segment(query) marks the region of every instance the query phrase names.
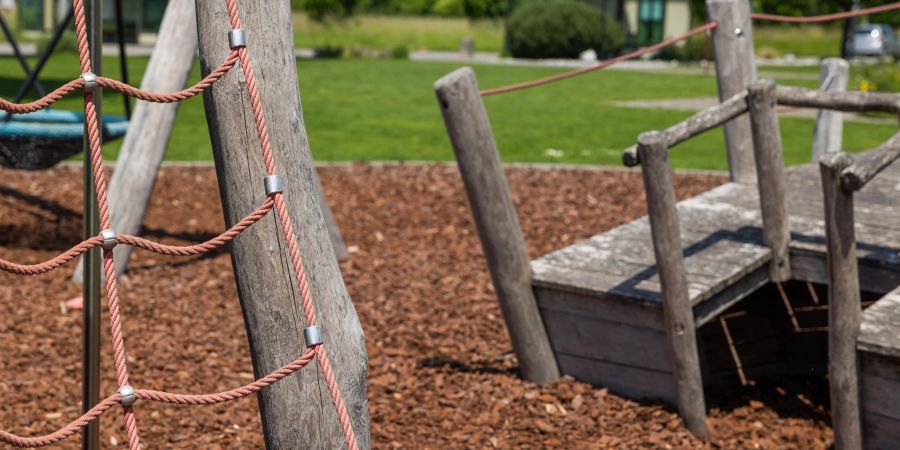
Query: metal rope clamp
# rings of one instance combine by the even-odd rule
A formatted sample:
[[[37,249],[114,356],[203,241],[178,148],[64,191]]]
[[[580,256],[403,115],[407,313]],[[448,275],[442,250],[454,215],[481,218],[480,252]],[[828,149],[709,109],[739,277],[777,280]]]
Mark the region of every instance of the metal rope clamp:
[[[117,236],[116,232],[110,229],[105,229],[100,232],[100,236],[103,240],[101,246],[103,249],[110,250],[114,248],[118,244],[117,240]]]
[[[304,329],[304,337],[306,342],[306,346],[309,348],[320,345],[324,342],[324,338],[322,334],[321,328],[318,326],[312,326]]]
[[[86,93],[94,93],[98,85],[98,79],[95,73],[90,72],[86,72],[81,74],[81,78],[84,80],[84,84],[83,88]]]
[[[243,29],[237,28],[239,29],[233,29],[228,32],[228,39],[230,48],[233,50],[240,48],[246,47],[247,43],[246,35]]]
[[[121,402],[122,406],[127,407],[133,405],[137,399],[136,395],[135,390],[132,386],[126,384],[120,387],[116,392],[122,397]]]
[[[283,192],[283,183],[282,178],[278,175],[270,175],[265,177],[264,181],[266,196],[272,196],[275,194]]]

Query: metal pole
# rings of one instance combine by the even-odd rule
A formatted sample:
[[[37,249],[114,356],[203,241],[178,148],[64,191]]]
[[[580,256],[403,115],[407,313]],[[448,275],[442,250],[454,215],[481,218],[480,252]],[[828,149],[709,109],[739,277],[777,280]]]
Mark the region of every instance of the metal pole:
[[[91,250],[84,259],[84,282],[83,286],[84,308],[83,400],[83,411],[87,411],[99,402],[100,396],[100,284],[101,250],[99,247]],[[84,238],[88,239],[99,234],[99,213],[88,143],[87,123],[85,123],[84,144]],[[102,40],[102,0],[84,0],[92,68],[93,72],[99,76],[101,72]],[[92,422],[84,429],[82,449],[87,450],[100,450],[99,419]],[[102,117],[101,104],[102,92],[98,89],[94,94],[98,117]]]
[[[51,40],[37,64],[29,74],[28,78],[14,97],[14,102],[21,102],[27,94],[36,81],[48,60],[58,44],[71,21],[73,16],[73,12],[71,8],[59,24]]]
[[[29,77],[32,71],[28,62],[21,50],[12,32],[2,14],[0,14],[0,26],[9,43],[12,48],[15,55],[19,61],[21,66]],[[34,82],[35,93],[40,97],[46,96],[46,92],[41,84],[37,81]]]
[[[119,59],[121,75],[121,81],[126,84],[129,84],[128,73],[127,53],[126,51],[124,21],[124,15],[123,0],[114,0],[116,19],[117,40],[119,53]],[[131,111],[130,96],[123,94],[125,118],[131,120]]]

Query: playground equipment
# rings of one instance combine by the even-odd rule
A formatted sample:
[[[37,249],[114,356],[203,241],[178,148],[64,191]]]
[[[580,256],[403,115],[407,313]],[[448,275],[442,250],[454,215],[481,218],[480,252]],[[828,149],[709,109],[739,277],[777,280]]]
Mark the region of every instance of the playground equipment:
[[[24,115],[0,114],[0,166],[24,170],[41,170],[51,167],[83,150],[84,115],[76,112],[43,110]],[[13,103],[19,103],[32,89],[41,98],[47,94],[38,79],[44,67],[72,21],[73,13],[70,9],[56,27],[54,34],[35,67],[31,68],[9,26],[0,13],[0,27],[26,75],[26,79],[13,99]],[[103,117],[102,136],[104,141],[116,140],[126,133],[130,116],[130,98],[124,95],[125,118],[115,117]],[[128,70],[122,18],[121,0],[116,0],[116,29],[118,41],[120,66],[124,83],[128,84]]]
[[[784,169],[776,105],[834,111],[877,111],[900,114],[900,94],[844,92],[825,77],[822,91],[776,87],[773,81],[756,80],[751,19],[775,20],[781,17],[752,14],[746,0],[707,0],[711,22],[668,43],[711,29],[715,51],[720,103],[664,131],[644,133],[622,156],[627,165],[641,164],[649,215],[528,263],[527,254],[481,97],[537,86],[606,67],[609,62],[527,83],[480,91],[473,72],[463,68],[440,79],[435,88],[509,332],[526,379],[550,382],[558,372],[604,386],[627,396],[661,399],[676,405],[687,427],[698,436],[707,435],[703,383],[719,376],[712,348],[698,337],[700,326],[724,319],[723,313],[769,283],[779,288],[789,279],[830,285],[829,366],[836,449],[861,449],[863,439],[875,449],[897,440],[898,404],[886,405],[878,394],[900,382],[900,343],[895,338],[900,326],[884,315],[897,309],[897,295],[888,295],[867,317],[871,324],[858,342],[865,361],[877,361],[863,367],[863,404],[859,406],[856,353],[860,306],[859,279],[870,293],[891,293],[900,283],[900,229],[893,226],[896,206],[890,203],[900,177],[900,168],[888,167],[900,154],[900,133],[850,164],[848,156],[833,157],[841,133],[829,127],[835,116],[819,114],[814,158],[822,160],[822,182],[814,164]],[[667,159],[668,151],[677,144],[717,126],[724,126],[732,182],[677,204]],[[859,231],[860,251],[854,250],[852,194],[881,170],[884,174],[860,192],[855,225]],[[814,22],[900,8],[900,2],[866,10],[791,21]],[[865,385],[887,372],[892,385]],[[733,351],[734,364],[743,377],[739,355]],[[650,50],[643,49],[625,56],[634,58]],[[839,65],[822,69],[827,73],[841,70]],[[878,326],[890,321],[888,332]],[[786,312],[794,314],[786,297]]]
[[[82,75],[35,102],[20,104],[0,99],[0,109],[12,113],[32,113],[78,90],[84,91],[89,167],[94,183],[102,231],[45,263],[23,265],[0,259],[0,270],[21,275],[37,275],[51,271],[89,251],[102,248],[105,279],[118,391],[104,398],[64,428],[44,436],[22,437],[0,430],[0,442],[21,447],[49,446],[74,434],[117,405],[121,405],[131,450],[141,448],[134,406],[137,400],[189,405],[206,405],[229,401],[258,393],[267,445],[281,448],[301,446],[332,448],[344,441],[349,449],[368,448],[368,417],[366,403],[366,352],[361,327],[350,303],[314,192],[311,159],[299,107],[299,91],[284,95],[296,82],[289,4],[249,0],[240,3],[247,20],[243,24],[235,0],[216,2],[197,1],[201,59],[206,77],[195,86],[170,94],[154,94],[93,73],[92,56],[99,39],[99,1],[91,2],[91,27],[95,37],[89,41],[85,1],[75,0],[73,7]],[[233,260],[258,380],[236,389],[207,395],[176,394],[130,386],[113,249],[122,244],[170,255],[200,255],[229,244],[233,245]],[[96,89],[107,88],[153,102],[170,103],[184,100],[205,91],[223,202],[230,228],[212,240],[191,246],[164,245],[113,230],[103,165]],[[321,371],[268,388],[316,360]],[[256,56],[262,55],[259,72],[266,77],[267,85],[258,85],[248,47],[248,39]],[[297,150],[277,154],[286,172],[279,172],[273,147]],[[326,387],[334,408],[322,405],[320,386]],[[341,344],[329,346],[333,361],[325,351],[325,340]],[[239,63],[243,77],[228,73]],[[241,105],[251,105],[252,114],[246,114]],[[274,211],[277,221],[264,220]],[[245,150],[259,145],[259,154]],[[271,106],[267,115],[262,104]],[[329,298],[326,303],[313,298]]]

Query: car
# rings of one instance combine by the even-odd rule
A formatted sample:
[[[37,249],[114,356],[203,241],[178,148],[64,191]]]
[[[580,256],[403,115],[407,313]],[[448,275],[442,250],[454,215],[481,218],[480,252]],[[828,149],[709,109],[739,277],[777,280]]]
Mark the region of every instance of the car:
[[[900,55],[900,43],[893,28],[888,25],[882,24],[868,24],[856,28],[853,34],[853,54],[860,56],[896,56]]]

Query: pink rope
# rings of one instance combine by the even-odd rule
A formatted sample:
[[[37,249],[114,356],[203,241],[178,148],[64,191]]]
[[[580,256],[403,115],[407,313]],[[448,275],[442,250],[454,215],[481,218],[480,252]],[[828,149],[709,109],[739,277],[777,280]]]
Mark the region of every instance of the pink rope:
[[[316,325],[316,315],[307,277],[292,224],[282,194],[278,193],[266,198],[262,205],[242,220],[218,236],[205,242],[189,246],[165,245],[131,235],[118,235],[115,243],[129,245],[168,255],[198,255],[220,248],[264,217],[275,207],[289,249],[308,326]],[[319,344],[308,350],[295,360],[263,378],[241,387],[213,394],[190,395],[143,389],[135,390],[135,398],[176,404],[203,405],[235,400],[255,393],[307,366],[314,357],[318,360],[350,450],[358,449],[352,425],[335,376],[323,346]],[[109,88],[143,100],[165,103],[182,101],[203,92],[220,79],[239,61],[244,72],[266,170],[271,175],[277,173],[258,88],[246,47],[232,51],[227,60],[192,87],[170,94],[151,93],[108,78],[98,77],[98,86]],[[102,229],[111,229],[107,183],[103,168],[100,126],[93,92],[84,92],[85,116],[87,127],[88,155],[93,172]],[[103,256],[109,314],[117,383],[121,388],[129,383],[117,281],[112,249],[105,249]],[[37,447],[51,445],[76,433],[123,399],[115,393],[60,430],[44,436],[24,437],[0,430],[0,442],[22,447]],[[86,240],[51,260],[29,266],[0,259],[0,270],[22,275],[35,275],[48,272],[103,244],[103,238],[99,236]],[[13,113],[34,112],[48,106],[85,85],[81,78],[72,81],[34,102],[17,104],[0,99],[0,109]],[[92,72],[83,0],[72,0],[81,72]],[[130,449],[140,450],[141,444],[133,406],[121,406]],[[232,28],[240,28],[240,20],[234,0],[226,0]]]
[[[804,17],[779,15],[760,13],[755,13],[751,14],[751,18],[757,20],[774,21],[788,23],[818,23],[845,19],[860,16],[900,9],[900,2],[862,9],[854,11],[841,12],[816,16]]]

